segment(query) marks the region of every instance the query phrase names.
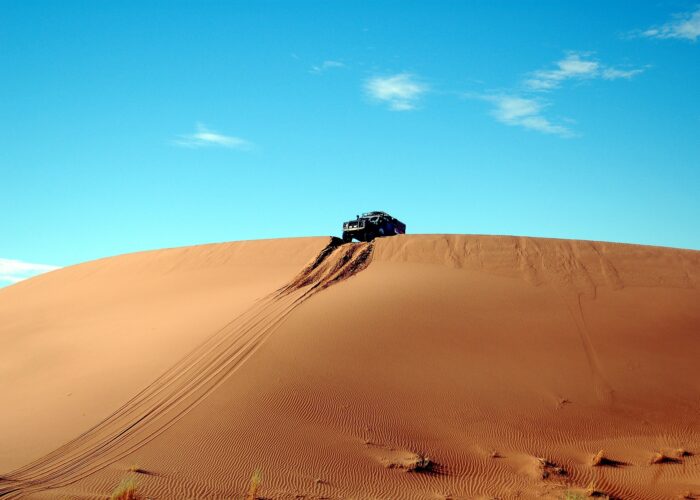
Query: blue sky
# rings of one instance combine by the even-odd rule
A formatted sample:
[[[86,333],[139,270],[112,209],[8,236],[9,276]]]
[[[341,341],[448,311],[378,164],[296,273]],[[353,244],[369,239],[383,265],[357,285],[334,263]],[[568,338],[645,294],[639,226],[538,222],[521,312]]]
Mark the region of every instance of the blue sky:
[[[132,251],[231,240],[339,234],[341,222],[363,211],[386,210],[407,223],[409,233],[460,233],[507,234],[614,241],[700,249],[700,4],[686,1],[624,2],[599,1],[345,2],[37,2],[0,1],[0,141],[0,285],[58,266]]]

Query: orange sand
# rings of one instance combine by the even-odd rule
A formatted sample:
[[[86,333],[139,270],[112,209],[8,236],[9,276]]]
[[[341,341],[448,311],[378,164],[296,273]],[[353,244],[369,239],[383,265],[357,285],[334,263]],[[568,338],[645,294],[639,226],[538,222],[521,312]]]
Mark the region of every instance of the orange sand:
[[[231,243],[141,253],[100,260],[56,271],[0,290],[0,378],[3,406],[0,419],[0,498],[106,498],[123,478],[133,478],[143,498],[243,498],[254,470],[262,471],[260,498],[558,498],[592,489],[617,498],[671,498],[700,491],[700,252],[643,246],[513,237],[414,235],[381,239],[372,244],[328,245],[327,237]],[[607,459],[596,467],[590,462],[600,449]],[[651,464],[657,451],[669,459]]]

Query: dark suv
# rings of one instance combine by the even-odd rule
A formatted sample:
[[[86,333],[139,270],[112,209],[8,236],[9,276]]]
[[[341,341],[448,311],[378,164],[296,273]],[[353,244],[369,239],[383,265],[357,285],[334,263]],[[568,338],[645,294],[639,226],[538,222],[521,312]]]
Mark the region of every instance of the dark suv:
[[[343,224],[343,229],[342,238],[344,242],[349,242],[355,239],[359,241],[371,241],[376,237],[400,234],[404,234],[406,230],[406,225],[397,219],[384,212],[378,211],[374,211],[357,216],[355,220],[348,221]]]

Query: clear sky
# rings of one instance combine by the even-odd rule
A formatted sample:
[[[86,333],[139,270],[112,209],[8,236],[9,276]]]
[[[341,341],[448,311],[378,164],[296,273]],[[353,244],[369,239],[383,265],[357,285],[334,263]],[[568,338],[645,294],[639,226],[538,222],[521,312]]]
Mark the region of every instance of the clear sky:
[[[460,233],[505,234],[614,241],[700,249],[700,4],[690,1],[542,1],[348,2],[138,1],[98,2],[2,0],[0,8],[0,286],[49,268],[131,251],[220,241],[339,234],[342,221],[368,210],[385,210],[406,222],[409,233]]]

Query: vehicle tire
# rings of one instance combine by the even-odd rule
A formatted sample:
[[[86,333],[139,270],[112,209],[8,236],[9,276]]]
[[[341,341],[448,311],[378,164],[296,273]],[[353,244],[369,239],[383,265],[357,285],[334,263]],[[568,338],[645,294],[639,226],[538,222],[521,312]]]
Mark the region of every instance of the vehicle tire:
[[[343,231],[342,238],[342,239],[344,243],[348,243],[352,241],[352,236],[344,232]]]

